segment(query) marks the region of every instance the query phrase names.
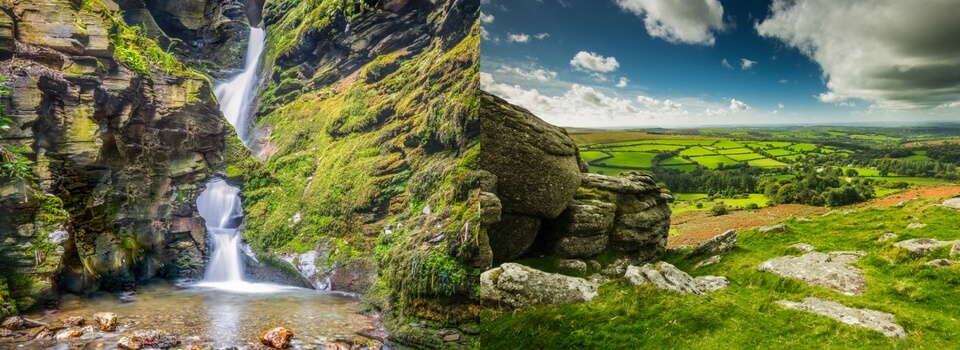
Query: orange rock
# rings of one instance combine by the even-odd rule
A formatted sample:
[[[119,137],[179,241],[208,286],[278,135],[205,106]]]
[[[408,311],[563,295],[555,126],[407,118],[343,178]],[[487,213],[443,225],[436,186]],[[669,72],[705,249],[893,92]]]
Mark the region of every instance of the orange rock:
[[[259,338],[262,344],[270,346],[280,349],[285,349],[290,347],[290,341],[294,334],[292,331],[284,327],[276,327],[262,333]]]

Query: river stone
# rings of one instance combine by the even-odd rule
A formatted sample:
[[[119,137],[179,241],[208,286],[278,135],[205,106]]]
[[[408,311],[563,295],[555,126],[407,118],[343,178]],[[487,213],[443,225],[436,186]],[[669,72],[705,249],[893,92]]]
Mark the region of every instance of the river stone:
[[[542,305],[550,305],[588,302],[597,296],[597,284],[584,279],[545,272],[514,263],[504,263],[499,267],[483,272],[480,278],[481,294],[481,300],[488,304],[508,308],[519,309]]]
[[[697,263],[697,264],[692,268],[697,269],[717,264],[721,261],[721,256],[719,255],[714,255]]]
[[[564,129],[548,124],[524,108],[513,105],[500,98],[481,91],[480,115],[481,127],[481,168],[494,174],[498,178],[496,195],[501,199],[504,212],[547,218],[556,218],[572,200],[581,182],[581,175],[578,164],[577,146]]]
[[[65,327],[80,327],[84,326],[85,322],[84,318],[80,316],[74,316],[63,320],[62,323],[63,323]]]
[[[886,233],[885,233],[878,238],[876,242],[883,242],[897,238],[898,236],[897,234],[890,232]]]
[[[15,331],[20,329],[24,324],[24,319],[18,316],[12,316],[5,319],[0,324],[2,328]]]
[[[960,241],[941,241],[929,238],[916,238],[902,241],[895,243],[894,246],[905,249],[915,254],[923,256],[928,254],[937,248],[944,246],[952,245],[960,243]]]
[[[951,198],[946,200],[940,205],[944,207],[952,209],[960,210],[960,198]]]
[[[597,236],[579,237],[574,236],[562,237],[556,241],[553,251],[557,256],[569,258],[587,258],[595,256],[601,253],[607,246],[610,237],[606,235],[595,235]]]
[[[810,252],[798,257],[794,256],[788,256],[771,259],[764,262],[758,267],[758,271],[769,272],[785,277],[800,279],[810,285],[827,287],[848,295],[861,295],[866,288],[865,280],[860,270],[849,265],[867,254],[863,252],[857,251],[855,252],[832,252],[828,254],[817,252]]]
[[[131,350],[138,350],[143,348],[143,341],[138,337],[134,335],[128,335],[120,338],[117,343],[117,346],[122,349]]]
[[[501,217],[501,221],[488,227],[487,232],[489,239],[489,244],[493,253],[493,259],[495,264],[512,260],[517,258],[524,254],[534,242],[541,227],[541,219],[537,217],[504,213]]]
[[[764,226],[758,229],[759,234],[760,233],[776,233],[785,232],[787,228],[787,226],[783,223],[771,226]]]
[[[500,199],[494,194],[489,192],[480,192],[480,215],[481,225],[490,225],[499,222],[501,218],[502,207]]]
[[[290,341],[294,334],[292,331],[284,327],[274,327],[260,334],[259,338],[261,343],[265,345],[280,349],[285,349],[290,347]]]
[[[55,338],[57,340],[65,340],[69,339],[78,338],[82,336],[84,332],[81,328],[77,327],[71,327],[59,331],[56,333]]]
[[[940,267],[949,267],[954,265],[955,264],[953,261],[946,259],[935,259],[928,262],[927,261],[927,265],[931,266]]]
[[[94,315],[94,321],[95,325],[99,330],[104,331],[115,331],[117,327],[117,321],[118,317],[117,314],[110,312],[101,312]]]
[[[687,259],[712,253],[722,253],[731,250],[736,247],[738,235],[735,229],[731,229],[719,235],[713,237],[701,243],[692,251],[686,255]]]
[[[860,326],[878,331],[889,337],[906,338],[907,334],[903,328],[895,323],[895,317],[891,314],[869,309],[859,309],[851,308],[835,302],[812,297],[808,297],[801,302],[795,302],[784,300],[778,302],[778,304],[790,308],[822,315],[850,325]]]
[[[678,269],[674,266],[666,262],[659,262],[655,264],[646,264],[640,267],[632,265],[627,268],[624,276],[632,285],[652,284],[659,289],[673,291],[683,294],[689,293],[698,294],[705,294],[703,287],[692,277],[688,274]]]
[[[794,249],[803,253],[807,253],[815,250],[814,246],[807,243],[795,243],[797,244],[790,245],[788,248]]]

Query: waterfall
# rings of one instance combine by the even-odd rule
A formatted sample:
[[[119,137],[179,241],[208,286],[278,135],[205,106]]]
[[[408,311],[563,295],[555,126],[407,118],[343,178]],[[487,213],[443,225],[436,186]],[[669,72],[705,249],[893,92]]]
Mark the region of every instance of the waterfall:
[[[290,287],[258,283],[251,283],[244,281],[243,264],[243,254],[241,250],[241,235],[238,229],[243,219],[241,203],[238,188],[231,186],[221,179],[215,179],[207,183],[205,191],[198,197],[197,206],[200,214],[205,220],[210,239],[212,250],[203,281],[196,286],[214,288],[234,292],[275,292],[289,289]],[[216,87],[214,91],[221,104],[221,110],[228,121],[234,126],[240,140],[245,140],[245,128],[250,112],[250,106],[256,86],[257,73],[260,57],[265,45],[265,33],[263,29],[251,28],[244,71],[229,81]]]
[[[221,105],[221,110],[226,118],[234,127],[239,138],[246,143],[248,118],[251,112],[250,108],[257,81],[257,72],[261,55],[264,49],[266,36],[265,31],[259,28],[250,28],[244,71],[229,81],[215,87],[214,92]]]

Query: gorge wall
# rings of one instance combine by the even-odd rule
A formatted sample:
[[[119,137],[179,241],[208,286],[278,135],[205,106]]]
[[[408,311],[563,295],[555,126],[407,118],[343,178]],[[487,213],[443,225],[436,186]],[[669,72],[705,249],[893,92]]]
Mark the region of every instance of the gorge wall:
[[[24,166],[17,173],[6,169],[0,187],[0,284],[8,288],[7,302],[21,310],[55,301],[58,289],[81,293],[101,289],[115,291],[131,289],[138,282],[152,277],[193,278],[202,276],[206,241],[203,223],[194,205],[203,183],[224,169],[231,129],[221,116],[208,79],[182,63],[182,59],[156,43],[141,29],[129,26],[117,11],[132,14],[152,3],[87,0],[53,0],[34,1],[0,0],[0,56],[0,74],[6,78],[2,103],[12,125],[2,131],[4,161]],[[214,17],[214,21],[229,22],[228,18]]]

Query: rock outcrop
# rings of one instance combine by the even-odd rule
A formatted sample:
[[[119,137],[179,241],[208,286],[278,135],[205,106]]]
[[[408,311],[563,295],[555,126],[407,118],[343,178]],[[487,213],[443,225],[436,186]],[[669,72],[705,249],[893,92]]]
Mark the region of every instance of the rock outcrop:
[[[722,253],[733,249],[736,247],[738,236],[735,229],[731,229],[719,235],[713,237],[701,243],[685,256],[687,259],[713,253]]]
[[[694,294],[703,294],[725,288],[731,283],[724,277],[718,276],[701,276],[695,278],[666,262],[659,262],[655,264],[646,264],[642,266],[629,266],[624,275],[625,279],[632,284],[636,285],[651,284],[659,289],[677,292],[683,294],[691,293]]]
[[[219,112],[209,80],[187,68],[162,51],[156,43],[125,24],[114,11],[125,9],[110,1],[93,1],[82,7],[69,0],[7,2],[0,18],[13,24],[14,31],[0,32],[0,42],[12,42],[13,59],[0,63],[0,71],[11,94],[1,101],[14,124],[2,133],[5,141],[26,149],[18,158],[31,167],[32,179],[3,178],[0,188],[0,274],[8,279],[11,296],[22,310],[55,298],[57,288],[78,292],[95,289],[120,290],[132,288],[138,280],[159,276],[170,278],[199,277],[203,271],[206,231],[194,204],[205,180],[223,171],[230,128]]]
[[[909,239],[895,243],[894,246],[907,250],[914,254],[922,256],[927,255],[934,250],[940,247],[960,244],[960,241],[941,241],[936,239],[926,238],[917,238],[915,239]]]
[[[783,301],[777,303],[785,307],[813,313],[825,316],[846,324],[868,328],[878,331],[889,337],[903,338],[907,337],[907,333],[902,327],[895,323],[895,319],[894,315],[874,310],[851,308],[835,302],[812,297],[808,297],[801,302]]]
[[[800,279],[810,285],[827,287],[847,295],[861,295],[866,289],[866,282],[862,273],[859,269],[849,265],[859,260],[867,254],[856,250],[855,252],[834,252],[828,253],[810,252],[800,256],[788,256],[771,259],[764,262],[758,267],[759,271],[772,273],[785,277]]]
[[[480,282],[483,305],[494,308],[500,308],[519,309],[542,305],[551,305],[588,302],[597,296],[597,284],[580,278],[548,273],[514,263],[504,263],[499,267],[486,271],[481,274]]]

